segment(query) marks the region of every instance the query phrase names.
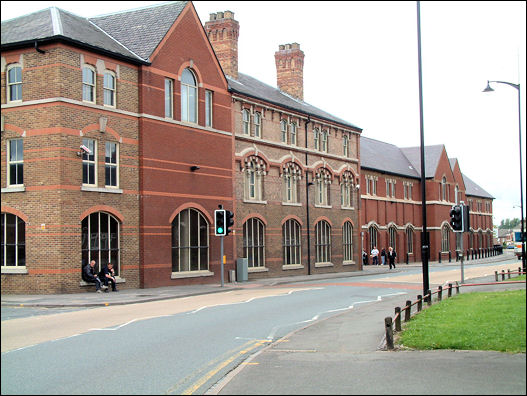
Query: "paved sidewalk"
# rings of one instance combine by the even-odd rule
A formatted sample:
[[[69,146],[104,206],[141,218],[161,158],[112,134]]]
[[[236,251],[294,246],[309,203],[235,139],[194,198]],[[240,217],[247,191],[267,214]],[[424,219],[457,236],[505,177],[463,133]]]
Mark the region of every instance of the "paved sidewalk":
[[[118,305],[138,303],[193,296],[198,295],[223,292],[243,288],[253,288],[271,286],[280,284],[339,278],[363,276],[382,273],[392,274],[400,272],[402,268],[422,267],[422,262],[406,264],[397,262],[397,269],[390,271],[388,265],[380,266],[366,265],[362,271],[306,275],[264,279],[245,282],[224,283],[223,287],[219,284],[176,286],[141,289],[126,289],[121,286],[120,292],[96,293],[91,289],[83,293],[38,295],[1,294],[1,306],[45,307],[49,308],[58,307],[93,307],[111,305]],[[465,262],[465,267],[481,264],[495,263],[513,257],[510,255],[502,255]],[[459,267],[460,263],[453,260],[450,264],[447,260],[441,263],[435,262],[429,262],[429,268],[442,267]],[[511,265],[511,271],[518,266]]]

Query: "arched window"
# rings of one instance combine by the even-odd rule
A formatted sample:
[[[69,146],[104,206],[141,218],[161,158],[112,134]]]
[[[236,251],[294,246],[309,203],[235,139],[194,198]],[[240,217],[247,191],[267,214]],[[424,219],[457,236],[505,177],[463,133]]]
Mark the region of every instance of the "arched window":
[[[450,230],[449,226],[445,224],[442,228],[441,231],[441,237],[442,235],[441,242],[441,251],[444,252],[448,252],[450,249]]]
[[[301,265],[301,229],[300,225],[297,221],[293,219],[289,219],[283,224],[282,229],[283,244],[284,258],[284,265]]]
[[[7,268],[26,266],[25,235],[25,222],[19,217],[13,214],[7,213],[1,213],[1,263],[2,269]]]
[[[263,181],[265,174],[265,164],[261,158],[254,156],[252,156],[245,159],[245,167],[243,170],[245,173],[245,199],[248,200],[262,201],[263,195]]]
[[[296,145],[297,143],[297,126],[294,122],[290,124],[290,144],[292,145]]]
[[[342,177],[341,186],[341,206],[347,208],[353,207],[353,201],[354,179],[352,173],[348,171],[345,171]]]
[[[97,212],[89,215],[82,220],[82,241],[81,245],[82,253],[82,265],[84,266],[92,260],[96,260],[96,270],[99,271],[109,262],[113,263],[113,267],[117,276],[120,274],[120,226],[119,222],[113,215],[103,212]]]
[[[377,246],[378,236],[378,230],[376,226],[372,225],[368,228],[370,246],[370,250],[373,249],[374,246]]]
[[[116,105],[116,81],[115,74],[110,71],[105,71],[103,79],[103,95],[104,105],[115,107]]]
[[[389,246],[393,247],[394,250],[397,251],[396,242],[397,229],[396,226],[392,225],[393,226],[390,226],[388,231],[389,235]]]
[[[262,137],[261,136],[261,113],[255,111],[253,120],[254,124],[254,136],[258,138]]]
[[[457,184],[455,187],[455,204],[458,204],[459,202],[459,188]]]
[[[325,220],[321,220],[316,224],[315,229],[315,236],[316,262],[321,263],[326,263],[331,262],[331,227],[329,223]]]
[[[346,221],[343,226],[343,258],[344,262],[351,261],[353,260],[353,226],[350,221]]]
[[[281,140],[283,143],[287,143],[287,121],[285,120],[281,120],[280,124],[281,134]]]
[[[256,218],[250,218],[243,224],[243,247],[246,259],[248,257],[248,267],[265,267],[265,226],[262,221]]]
[[[197,123],[197,115],[198,103],[197,86],[196,79],[193,73],[190,69],[186,68],[183,72],[181,78],[181,119],[186,122]]]
[[[343,154],[345,157],[349,157],[349,137],[346,135],[344,135],[343,138]]]
[[[328,170],[323,168],[320,168],[315,175],[316,193],[315,203],[318,205],[329,206],[330,202],[329,191],[329,187],[331,183],[331,176]]]
[[[243,134],[245,135],[249,135],[250,133],[250,113],[248,109],[243,109],[242,112],[242,124]]]
[[[314,149],[316,150],[320,150],[320,132],[318,128],[315,128],[314,131]]]
[[[208,223],[204,215],[191,207],[180,212],[174,219],[172,223],[172,272],[205,271],[209,269],[209,240]]]
[[[447,195],[446,188],[447,184],[446,177],[444,177],[442,178],[441,187],[441,200],[446,201],[447,199]]]
[[[284,185],[283,198],[283,202],[290,203],[298,203],[298,182],[301,178],[302,173],[300,168],[296,163],[290,162],[284,166],[283,171],[283,181]]]
[[[96,78],[95,69],[91,66],[85,65],[82,69],[82,84],[83,89],[82,94],[82,100],[88,102],[95,103],[95,98]]]
[[[22,101],[22,69],[20,65],[16,64],[12,64],[7,67],[7,96],[8,102],[18,101]]]
[[[413,253],[414,245],[414,231],[412,227],[407,227],[406,231],[407,245],[407,251],[410,255],[411,254]]]

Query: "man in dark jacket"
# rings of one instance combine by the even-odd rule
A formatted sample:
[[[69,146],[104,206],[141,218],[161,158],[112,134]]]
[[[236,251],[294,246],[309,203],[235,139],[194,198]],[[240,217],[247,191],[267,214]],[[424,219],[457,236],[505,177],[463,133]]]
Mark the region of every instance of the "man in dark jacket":
[[[112,291],[117,292],[116,283],[115,272],[113,268],[113,265],[110,261],[103,269],[99,274],[100,277],[105,286],[108,286],[109,281],[110,282],[112,287]]]
[[[83,281],[91,283],[95,283],[96,292],[101,294],[101,281],[98,276],[95,272],[95,260],[91,260],[90,263],[85,265],[83,269],[82,275]]]
[[[394,249],[390,246],[387,255],[389,263],[389,269],[392,269],[392,265],[395,270],[395,259],[397,255]]]

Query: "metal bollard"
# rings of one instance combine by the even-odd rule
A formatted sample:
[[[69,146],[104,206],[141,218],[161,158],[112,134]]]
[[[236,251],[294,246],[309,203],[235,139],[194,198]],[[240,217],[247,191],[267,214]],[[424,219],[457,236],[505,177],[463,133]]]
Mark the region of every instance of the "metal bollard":
[[[421,312],[422,308],[422,295],[418,295],[417,298],[418,299],[417,302],[417,311],[420,312]]]
[[[392,318],[390,317],[386,317],[385,320],[386,343],[388,349],[394,349],[393,338]]]
[[[505,280],[505,272],[506,271],[502,270],[501,277],[502,277],[502,281]]]
[[[442,301],[442,286],[438,286],[438,301]]]
[[[395,318],[396,316],[395,325],[395,330],[397,331],[401,331],[401,308],[399,307],[395,307]]]
[[[495,281],[498,282],[498,271],[495,271]]]
[[[511,277],[510,269],[507,269],[508,279],[512,278]]]
[[[452,295],[452,283],[449,283],[448,286],[448,297],[450,298]]]
[[[411,301],[409,300],[407,300],[406,303],[405,313],[405,317],[404,321],[407,322],[410,320],[411,314]]]

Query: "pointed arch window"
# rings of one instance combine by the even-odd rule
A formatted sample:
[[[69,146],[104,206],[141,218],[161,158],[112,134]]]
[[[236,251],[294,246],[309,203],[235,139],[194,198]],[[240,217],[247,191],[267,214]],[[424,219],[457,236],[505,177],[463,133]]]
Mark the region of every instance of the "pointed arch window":
[[[343,226],[343,258],[344,262],[353,261],[353,226],[350,221],[346,221]]]
[[[197,123],[198,101],[198,90],[196,78],[193,72],[188,68],[183,70],[181,78],[181,117],[182,121],[193,123]]]
[[[260,158],[255,156],[251,156],[245,159],[245,166],[242,170],[245,174],[245,199],[248,200],[258,201],[262,201],[263,197],[263,182],[266,171],[265,170],[265,165],[264,161]]]
[[[378,230],[376,226],[372,225],[368,228],[370,246],[370,250],[373,249],[374,246],[377,246],[378,238]]]
[[[441,229],[441,251],[444,252],[448,252],[450,249],[450,229],[448,225],[444,224]]]
[[[342,175],[341,188],[341,206],[345,208],[352,208],[353,206],[354,179],[352,173],[347,171]]]
[[[322,168],[317,171],[315,178],[316,192],[315,201],[316,205],[329,206],[330,204],[329,188],[331,184],[331,175],[327,169]]]
[[[250,268],[259,267],[265,267],[265,226],[263,222],[257,218],[250,218],[243,224],[243,247],[246,259],[248,257],[248,265]]]
[[[300,168],[296,163],[290,162],[284,166],[283,171],[283,182],[284,186],[283,197],[283,202],[288,203],[298,203],[298,184],[302,173]]]
[[[414,246],[414,231],[412,227],[407,227],[406,231],[407,247],[407,251],[409,254],[413,254]]]
[[[397,251],[396,243],[397,229],[395,225],[393,225],[389,227],[389,246],[393,247],[394,250]]]

